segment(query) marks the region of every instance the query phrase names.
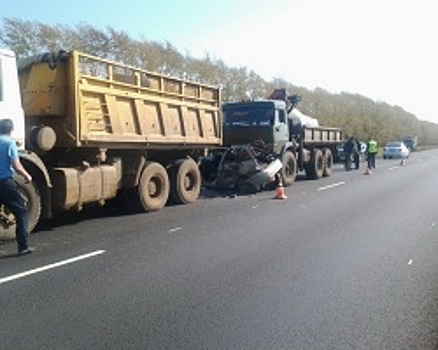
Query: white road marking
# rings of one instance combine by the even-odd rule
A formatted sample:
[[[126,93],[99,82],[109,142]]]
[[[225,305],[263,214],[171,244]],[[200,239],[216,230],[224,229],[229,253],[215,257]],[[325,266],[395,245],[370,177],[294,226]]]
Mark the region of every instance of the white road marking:
[[[329,189],[343,185],[345,185],[345,182],[341,182],[337,183],[330,185],[318,188],[318,191],[321,191]]]
[[[432,225],[432,227],[435,227],[435,222],[433,222]]]
[[[387,169],[390,171],[395,170],[399,168],[399,166],[394,166]]]
[[[20,273],[6,277],[0,279],[0,284],[6,283],[11,281],[32,275],[38,273],[59,267],[65,265],[92,257],[98,255],[105,253],[105,250],[100,250],[65,260],[48,265],[37,268]]]
[[[408,265],[411,265],[413,261],[413,259],[410,259],[408,263]]]
[[[171,233],[176,232],[182,229],[181,227],[176,227],[174,228],[169,230],[168,233]]]
[[[256,209],[261,205],[256,205],[252,207],[252,209]]]

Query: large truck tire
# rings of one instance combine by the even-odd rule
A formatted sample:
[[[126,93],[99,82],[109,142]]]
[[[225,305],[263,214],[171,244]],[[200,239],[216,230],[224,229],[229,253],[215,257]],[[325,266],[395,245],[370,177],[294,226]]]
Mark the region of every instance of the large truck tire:
[[[140,212],[148,212],[157,211],[161,209],[165,206],[168,199],[170,190],[169,179],[166,169],[161,164],[154,162],[146,162],[141,174],[138,186],[127,191],[127,203],[133,211]]]
[[[291,186],[295,181],[297,173],[297,163],[295,155],[291,152],[290,151],[286,151],[283,156],[282,161],[281,178],[282,176],[283,184],[286,188],[287,187]]]
[[[200,170],[197,163],[192,159],[181,159],[177,161],[170,171],[170,199],[172,203],[179,204],[186,204],[194,202],[198,199],[201,188],[201,177]]]
[[[332,153],[330,149],[327,148],[323,150],[323,154],[325,163],[324,164],[323,175],[324,177],[328,177],[330,176],[332,172],[333,162],[333,157]]]
[[[23,198],[28,212],[28,232],[31,233],[35,228],[39,222],[41,215],[41,197],[35,183],[26,183],[21,176],[15,176],[14,179],[17,183],[19,187],[19,191]],[[3,205],[0,208],[0,240],[6,241],[15,239],[15,231],[16,227],[14,215]]]
[[[322,151],[319,149],[313,149],[312,152],[311,156],[311,160],[305,167],[306,175],[308,179],[314,180],[319,179],[323,176],[324,166],[325,161],[324,158]]]

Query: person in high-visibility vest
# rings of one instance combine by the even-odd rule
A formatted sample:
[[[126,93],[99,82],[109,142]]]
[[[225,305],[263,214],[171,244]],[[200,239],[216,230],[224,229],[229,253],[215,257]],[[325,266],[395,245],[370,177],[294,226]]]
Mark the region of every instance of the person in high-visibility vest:
[[[372,138],[370,138],[370,139],[367,146],[367,150],[368,166],[369,169],[377,167],[375,165],[375,159],[377,152],[377,142]]]

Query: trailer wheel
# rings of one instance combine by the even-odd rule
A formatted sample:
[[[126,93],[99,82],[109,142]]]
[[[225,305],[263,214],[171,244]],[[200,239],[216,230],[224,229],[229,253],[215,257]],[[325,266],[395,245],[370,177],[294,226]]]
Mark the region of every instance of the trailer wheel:
[[[170,198],[173,203],[178,204],[187,204],[196,201],[199,196],[201,188],[201,176],[199,168],[196,162],[192,159],[180,159],[175,163],[170,172]]]
[[[288,151],[286,151],[283,156],[282,160],[282,164],[281,175],[283,180],[283,184],[286,188],[287,187],[292,185],[296,178],[297,172],[297,162],[295,156],[292,152]]]
[[[41,216],[41,198],[38,189],[34,183],[26,183],[21,176],[15,176],[14,179],[18,184],[20,193],[24,199],[26,207],[28,211],[28,232],[31,233],[37,225]],[[15,239],[15,231],[16,225],[14,216],[4,205],[0,205],[0,240],[11,240]]]
[[[324,164],[323,175],[324,177],[328,177],[330,176],[332,172],[333,162],[333,157],[332,153],[330,149],[327,148],[323,150],[323,154],[325,163]]]
[[[307,178],[314,180],[317,179],[321,178],[323,175],[324,167],[324,163],[325,163],[323,154],[321,150],[319,149],[313,149],[312,151],[311,160],[310,162],[305,168]]]
[[[158,211],[164,207],[168,199],[170,186],[169,185],[169,178],[165,168],[161,164],[154,162],[146,162],[145,167],[143,168],[138,186],[132,189],[128,189],[127,194],[127,203],[131,208],[133,210],[137,212],[145,212]]]

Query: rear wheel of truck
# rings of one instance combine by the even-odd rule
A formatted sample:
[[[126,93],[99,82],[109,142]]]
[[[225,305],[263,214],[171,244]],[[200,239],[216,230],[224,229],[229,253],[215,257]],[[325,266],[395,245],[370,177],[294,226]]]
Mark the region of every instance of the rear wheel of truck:
[[[330,149],[327,148],[323,150],[323,154],[325,163],[324,164],[323,175],[324,177],[328,177],[330,176],[332,172],[333,162],[333,157],[332,153]]]
[[[291,186],[295,181],[297,173],[297,162],[295,156],[292,152],[288,151],[286,151],[283,156],[282,161],[282,165],[281,174],[283,181],[283,185],[286,187]]]
[[[187,204],[196,201],[199,196],[201,188],[201,174],[197,163],[192,159],[180,159],[175,163],[170,172],[170,200],[176,204]]]
[[[146,162],[141,174],[138,186],[128,190],[127,195],[128,204],[132,210],[139,212],[146,212],[157,211],[163,208],[168,200],[170,188],[168,175],[166,169],[161,164],[154,162]]]
[[[15,176],[14,179],[19,186],[19,191],[23,198],[28,212],[28,232],[31,233],[37,225],[41,216],[41,198],[38,190],[36,186],[33,182],[27,184],[21,176]],[[14,215],[4,205],[0,205],[0,240],[11,240],[15,239],[15,229],[16,227]]]
[[[324,167],[324,163],[325,163],[323,154],[321,150],[319,149],[313,149],[312,152],[311,157],[311,161],[305,167],[306,175],[308,179],[312,179],[313,180],[321,178],[323,175]]]

